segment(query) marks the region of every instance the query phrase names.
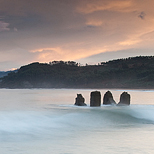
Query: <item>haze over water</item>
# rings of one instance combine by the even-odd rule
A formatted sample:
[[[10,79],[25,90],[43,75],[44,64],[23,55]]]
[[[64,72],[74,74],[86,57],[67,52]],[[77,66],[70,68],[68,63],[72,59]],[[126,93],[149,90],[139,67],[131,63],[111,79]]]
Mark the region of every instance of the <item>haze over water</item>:
[[[0,153],[5,154],[47,154],[51,153],[56,154],[91,154],[95,153],[112,154],[117,154],[121,153],[130,154],[148,154],[154,153],[154,148],[153,144],[154,136],[154,90],[122,90],[110,89],[116,102],[118,103],[120,95],[123,91],[127,91],[131,96],[131,105],[126,107],[112,106],[89,107],[90,97],[90,92],[97,89],[0,89],[0,146]],[[80,107],[74,106],[75,98],[77,93],[81,93],[85,98],[87,107]],[[108,89],[100,89],[102,97]]]

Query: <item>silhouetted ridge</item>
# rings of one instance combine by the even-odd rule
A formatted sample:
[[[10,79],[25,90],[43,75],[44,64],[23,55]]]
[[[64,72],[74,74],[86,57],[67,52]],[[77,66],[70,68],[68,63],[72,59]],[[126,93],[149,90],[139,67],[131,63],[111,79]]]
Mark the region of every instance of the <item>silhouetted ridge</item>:
[[[78,63],[71,61],[63,62],[65,61],[57,61],[49,62],[49,64],[45,63],[40,63],[36,62],[23,66],[16,72],[12,72],[5,76],[1,78],[0,87],[3,88],[154,88],[154,56],[141,56],[137,57],[132,57],[123,59],[119,59],[106,62],[102,62],[97,65],[90,65],[82,66]]]

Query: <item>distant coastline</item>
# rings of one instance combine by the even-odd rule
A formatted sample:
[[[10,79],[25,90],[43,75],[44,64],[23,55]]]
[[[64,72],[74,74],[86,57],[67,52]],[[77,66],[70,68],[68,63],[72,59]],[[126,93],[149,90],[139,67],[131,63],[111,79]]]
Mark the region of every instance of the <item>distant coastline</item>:
[[[41,63],[37,62],[22,66],[16,71],[8,72],[8,74],[0,78],[1,82],[0,83],[0,88],[9,88],[13,89],[22,88],[61,88],[88,89],[88,88],[107,89],[154,89],[154,56],[141,56],[137,57],[131,57],[123,59],[119,59],[106,62],[101,62],[97,65],[89,65],[83,66],[73,61],[66,61],[68,62],[60,61],[55,61],[48,63]]]

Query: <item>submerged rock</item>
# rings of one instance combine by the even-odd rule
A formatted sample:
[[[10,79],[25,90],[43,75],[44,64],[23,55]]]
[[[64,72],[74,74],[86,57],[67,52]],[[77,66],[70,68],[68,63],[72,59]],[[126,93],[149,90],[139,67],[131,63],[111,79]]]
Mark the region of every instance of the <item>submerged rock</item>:
[[[90,98],[90,106],[93,107],[100,106],[101,104],[101,93],[98,91],[93,91],[92,93],[91,91]]]
[[[75,104],[73,105],[82,106],[88,106],[84,103],[85,101],[85,100],[83,96],[81,95],[83,94],[77,94],[77,96],[75,100]]]
[[[123,92],[120,96],[120,101],[117,105],[121,106],[120,105],[122,106],[123,105],[130,105],[130,94],[126,93],[128,92]]]
[[[117,103],[114,101],[112,93],[109,91],[108,91],[104,94],[103,101],[103,105],[113,105]]]

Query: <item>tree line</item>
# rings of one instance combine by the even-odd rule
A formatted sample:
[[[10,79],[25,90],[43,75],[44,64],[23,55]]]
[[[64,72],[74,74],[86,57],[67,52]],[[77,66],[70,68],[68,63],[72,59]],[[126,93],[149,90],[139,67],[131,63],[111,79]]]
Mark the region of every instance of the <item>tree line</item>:
[[[131,57],[123,59],[118,59],[106,62],[102,62],[97,65],[87,65],[83,66],[73,61],[54,61],[47,63],[41,63],[37,62],[33,63],[23,66],[21,66],[19,70],[15,72],[10,72],[8,75],[1,78],[0,88],[154,88],[154,56],[139,56],[137,57]]]

